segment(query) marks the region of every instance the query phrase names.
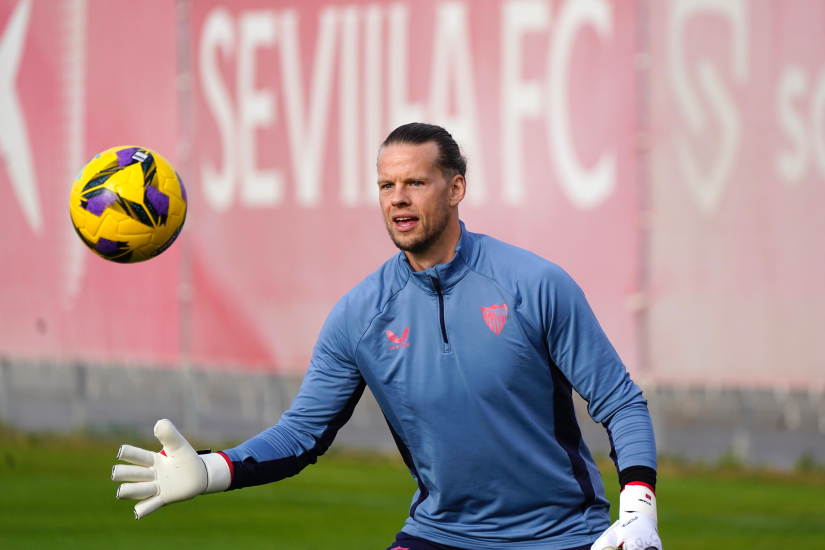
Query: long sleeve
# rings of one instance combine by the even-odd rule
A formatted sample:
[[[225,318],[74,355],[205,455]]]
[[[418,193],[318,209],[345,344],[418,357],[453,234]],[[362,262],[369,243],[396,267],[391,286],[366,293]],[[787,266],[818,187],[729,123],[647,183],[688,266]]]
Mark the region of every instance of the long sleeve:
[[[232,463],[232,481],[230,489],[234,489],[274,482],[296,474],[309,464],[313,464],[331,445],[337,432],[349,419],[366,385],[355,363],[352,343],[347,326],[346,296],[335,307],[327,318],[313,352],[311,362],[298,394],[277,424],[234,448],[223,451]]]
[[[647,405],[640,388],[632,381],[618,355],[600,326],[581,289],[566,272],[556,266],[542,288],[543,300],[543,324],[546,329],[548,349],[552,360],[571,385],[588,403],[588,411],[595,421],[603,424],[608,430],[619,470],[634,466],[656,467],[656,451],[653,429]]]

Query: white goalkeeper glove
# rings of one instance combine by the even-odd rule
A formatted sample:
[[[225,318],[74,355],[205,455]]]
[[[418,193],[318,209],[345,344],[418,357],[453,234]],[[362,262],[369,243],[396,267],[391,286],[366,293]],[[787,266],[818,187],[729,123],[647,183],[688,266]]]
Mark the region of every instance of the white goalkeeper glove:
[[[125,482],[117,490],[117,499],[134,499],[141,500],[134,507],[135,519],[139,520],[165,505],[190,499],[202,494],[225,491],[231,483],[231,471],[227,460],[220,454],[198,454],[169,420],[160,420],[155,424],[154,435],[164,447],[161,453],[156,453],[128,445],[121,446],[116,458],[134,465],[114,465],[111,480]]]
[[[619,519],[592,545],[591,550],[662,550],[662,544],[658,535],[657,520],[656,498],[654,492],[645,484],[635,484],[631,482],[625,486],[620,496],[620,506]]]

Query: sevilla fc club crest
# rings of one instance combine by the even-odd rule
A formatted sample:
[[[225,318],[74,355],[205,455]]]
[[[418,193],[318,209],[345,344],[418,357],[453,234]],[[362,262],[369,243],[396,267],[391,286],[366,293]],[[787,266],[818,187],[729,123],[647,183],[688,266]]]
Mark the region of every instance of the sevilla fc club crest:
[[[481,307],[483,317],[487,325],[495,334],[499,334],[505,325],[507,318],[507,305],[505,303],[501,305],[493,305],[489,307]]]

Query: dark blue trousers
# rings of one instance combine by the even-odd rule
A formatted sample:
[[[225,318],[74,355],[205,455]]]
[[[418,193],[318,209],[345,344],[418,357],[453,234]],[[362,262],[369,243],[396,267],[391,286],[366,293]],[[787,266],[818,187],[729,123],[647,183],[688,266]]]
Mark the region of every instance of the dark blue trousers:
[[[396,536],[396,541],[386,549],[389,550],[464,550],[458,548],[444,545],[416,537],[410,535],[401,531]],[[590,550],[591,545],[587,545],[576,548],[572,548],[568,550]]]

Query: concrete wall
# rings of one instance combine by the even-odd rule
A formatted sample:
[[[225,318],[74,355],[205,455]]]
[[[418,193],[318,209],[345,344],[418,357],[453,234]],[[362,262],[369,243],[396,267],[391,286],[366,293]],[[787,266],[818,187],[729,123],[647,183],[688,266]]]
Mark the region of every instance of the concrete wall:
[[[289,406],[301,383],[300,378],[186,369],[178,371],[139,367],[106,367],[77,364],[64,365],[2,361],[0,365],[0,422],[25,431],[94,432],[148,438],[157,419],[170,418],[186,435],[204,441],[240,442],[275,423]],[[791,468],[803,457],[825,464],[825,397],[822,392],[766,391],[740,389],[651,387],[645,389],[654,423],[660,455],[694,461],[717,461],[727,457],[748,464]],[[349,423],[340,431],[334,446],[394,452],[395,447],[380,409],[368,389]],[[610,448],[604,429],[590,420],[584,401],[577,397],[576,408],[584,437],[595,454],[607,454]]]

